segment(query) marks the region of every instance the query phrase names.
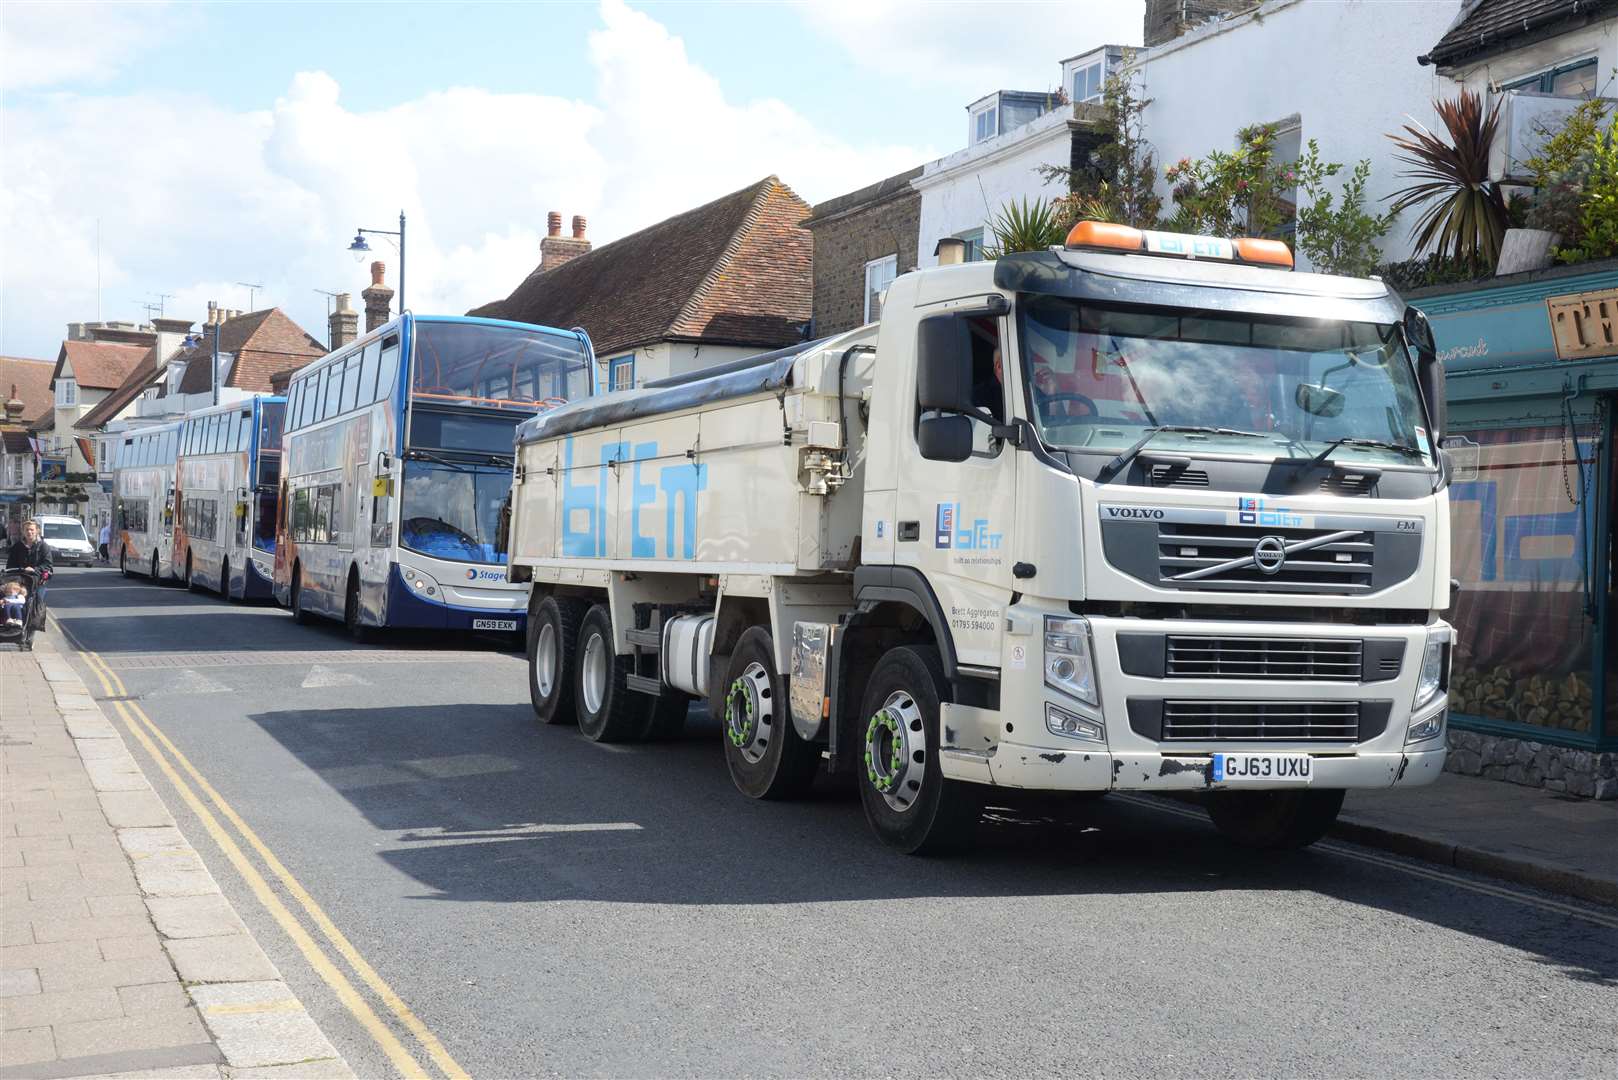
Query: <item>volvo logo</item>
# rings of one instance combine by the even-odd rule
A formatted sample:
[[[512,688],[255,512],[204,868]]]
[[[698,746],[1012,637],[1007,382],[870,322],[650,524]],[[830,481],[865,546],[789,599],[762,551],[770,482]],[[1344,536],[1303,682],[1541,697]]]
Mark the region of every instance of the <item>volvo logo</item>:
[[[1270,535],[1261,538],[1255,546],[1252,558],[1253,565],[1261,572],[1267,575],[1272,575],[1278,572],[1286,561],[1287,551],[1284,539],[1278,536]]]
[[[1117,507],[1109,506],[1105,508],[1110,518],[1124,518],[1154,520],[1162,520],[1166,516],[1162,509],[1133,507]]]

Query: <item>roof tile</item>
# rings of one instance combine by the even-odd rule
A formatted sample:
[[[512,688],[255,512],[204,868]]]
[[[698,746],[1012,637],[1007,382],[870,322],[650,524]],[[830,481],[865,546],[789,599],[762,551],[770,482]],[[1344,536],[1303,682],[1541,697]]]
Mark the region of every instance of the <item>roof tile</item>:
[[[21,418],[23,423],[30,423],[53,411],[54,397],[51,385],[55,367],[51,361],[16,357],[0,357],[0,401],[8,400],[15,384],[18,397],[25,405]]]

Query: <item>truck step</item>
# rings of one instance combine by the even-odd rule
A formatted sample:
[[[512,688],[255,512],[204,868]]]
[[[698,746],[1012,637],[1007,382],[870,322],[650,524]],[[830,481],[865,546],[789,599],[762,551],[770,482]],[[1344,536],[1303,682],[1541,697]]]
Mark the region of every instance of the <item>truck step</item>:
[[[661,696],[662,684],[658,678],[631,674],[626,674],[625,679],[625,684],[628,689],[653,696]]]
[[[657,629],[627,629],[624,634],[629,642],[642,648],[654,651],[660,649],[661,641],[661,631]]]

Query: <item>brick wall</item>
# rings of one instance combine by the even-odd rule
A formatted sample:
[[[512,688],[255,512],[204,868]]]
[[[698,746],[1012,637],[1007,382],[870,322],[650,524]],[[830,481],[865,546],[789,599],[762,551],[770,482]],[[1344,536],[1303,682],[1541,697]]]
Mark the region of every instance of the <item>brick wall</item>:
[[[868,261],[896,254],[898,274],[914,269],[919,239],[921,198],[907,183],[870,201],[826,213],[831,204],[822,204],[806,224],[814,236],[813,297],[814,334],[818,337],[838,333],[861,325],[864,320],[864,268]]]

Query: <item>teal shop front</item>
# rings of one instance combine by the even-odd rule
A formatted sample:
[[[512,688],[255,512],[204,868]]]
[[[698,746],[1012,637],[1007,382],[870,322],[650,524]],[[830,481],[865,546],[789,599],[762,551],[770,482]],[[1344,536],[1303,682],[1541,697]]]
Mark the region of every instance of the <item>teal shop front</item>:
[[[1459,752],[1460,769],[1585,794],[1618,796],[1609,750],[1618,747],[1618,609],[1614,596],[1614,522],[1618,520],[1618,480],[1613,451],[1615,402],[1618,398],[1618,260],[1413,292],[1407,299],[1428,315],[1446,368],[1450,445],[1456,469],[1451,489],[1452,571],[1461,588],[1450,617],[1458,630],[1451,687],[1452,728],[1501,737],[1483,741],[1451,738],[1458,751],[1484,747],[1475,770]],[[1555,747],[1581,751],[1562,763]]]

